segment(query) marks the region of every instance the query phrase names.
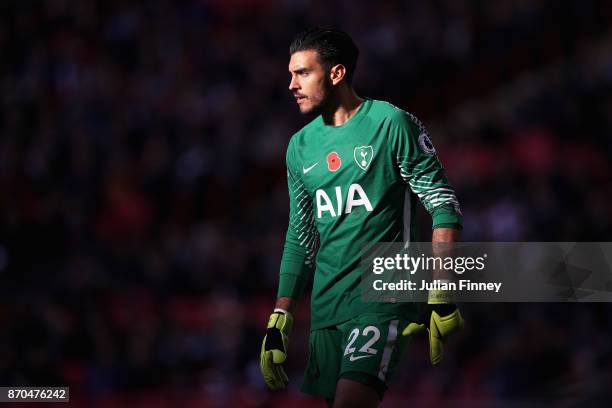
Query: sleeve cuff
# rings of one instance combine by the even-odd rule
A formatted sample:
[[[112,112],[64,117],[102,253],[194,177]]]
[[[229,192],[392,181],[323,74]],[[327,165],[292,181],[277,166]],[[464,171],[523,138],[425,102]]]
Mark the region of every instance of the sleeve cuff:
[[[301,276],[292,274],[280,274],[278,291],[277,293],[277,297],[289,297],[295,299],[300,299],[303,295],[305,284],[306,279]]]
[[[458,230],[462,230],[462,225],[458,223],[441,223],[443,224],[438,224],[432,227],[432,229],[444,228],[448,228]]]
[[[432,228],[452,228],[460,230],[462,229],[462,217],[454,208],[447,206],[443,206],[435,209],[432,213]]]

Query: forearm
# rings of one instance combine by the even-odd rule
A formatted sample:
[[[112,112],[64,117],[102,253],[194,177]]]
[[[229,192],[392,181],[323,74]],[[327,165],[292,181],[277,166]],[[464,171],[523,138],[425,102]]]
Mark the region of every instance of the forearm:
[[[300,246],[295,234],[292,230],[288,230],[280,267],[279,281],[279,285],[277,293],[277,298],[284,298],[299,299],[303,294],[309,274],[312,270],[311,249]]]
[[[275,309],[279,308],[284,310],[292,314],[297,304],[297,300],[294,299],[289,297],[280,297],[276,299]]]
[[[432,234],[432,250],[434,256],[443,258],[446,256],[452,255],[452,243],[460,241],[460,231],[452,228],[434,228]],[[442,269],[437,269],[433,271],[433,279],[451,279],[450,273]]]
[[[432,234],[432,242],[434,246],[434,252],[435,250],[436,244],[441,243],[447,243],[458,242],[460,239],[460,234],[461,234],[460,230],[455,229],[451,228],[434,228]]]

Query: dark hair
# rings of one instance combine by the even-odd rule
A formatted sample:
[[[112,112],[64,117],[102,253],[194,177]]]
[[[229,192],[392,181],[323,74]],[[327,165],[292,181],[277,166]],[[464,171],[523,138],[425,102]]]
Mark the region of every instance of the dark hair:
[[[359,51],[352,39],[346,32],[336,29],[319,27],[315,27],[302,32],[295,37],[290,46],[290,55],[299,51],[316,50],[322,64],[327,68],[340,63],[346,67],[346,79],[348,84],[352,83],[353,76],[356,66]]]

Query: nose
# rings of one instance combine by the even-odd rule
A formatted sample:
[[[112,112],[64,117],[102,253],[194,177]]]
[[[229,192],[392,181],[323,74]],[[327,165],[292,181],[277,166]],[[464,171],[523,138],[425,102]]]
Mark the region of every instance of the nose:
[[[296,76],[292,75],[289,86],[289,90],[292,91],[296,89],[299,89],[298,81],[296,80]]]

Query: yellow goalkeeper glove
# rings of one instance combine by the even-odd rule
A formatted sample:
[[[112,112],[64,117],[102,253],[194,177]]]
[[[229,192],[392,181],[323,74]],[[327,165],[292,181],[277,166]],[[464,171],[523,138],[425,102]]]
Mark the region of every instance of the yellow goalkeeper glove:
[[[276,390],[285,388],[288,383],[288,378],[282,366],[287,357],[288,337],[292,329],[293,323],[292,315],[288,312],[282,309],[275,309],[271,315],[268,322],[266,334],[262,344],[260,356],[260,366],[262,374],[266,383],[271,390]]]
[[[402,334],[406,336],[423,333],[427,330],[429,335],[430,355],[431,364],[435,366],[441,362],[445,342],[449,336],[461,330],[464,325],[464,321],[458,308],[453,303],[447,303],[444,299],[448,297],[440,291],[432,291],[429,296],[429,301],[418,320],[407,325]]]

